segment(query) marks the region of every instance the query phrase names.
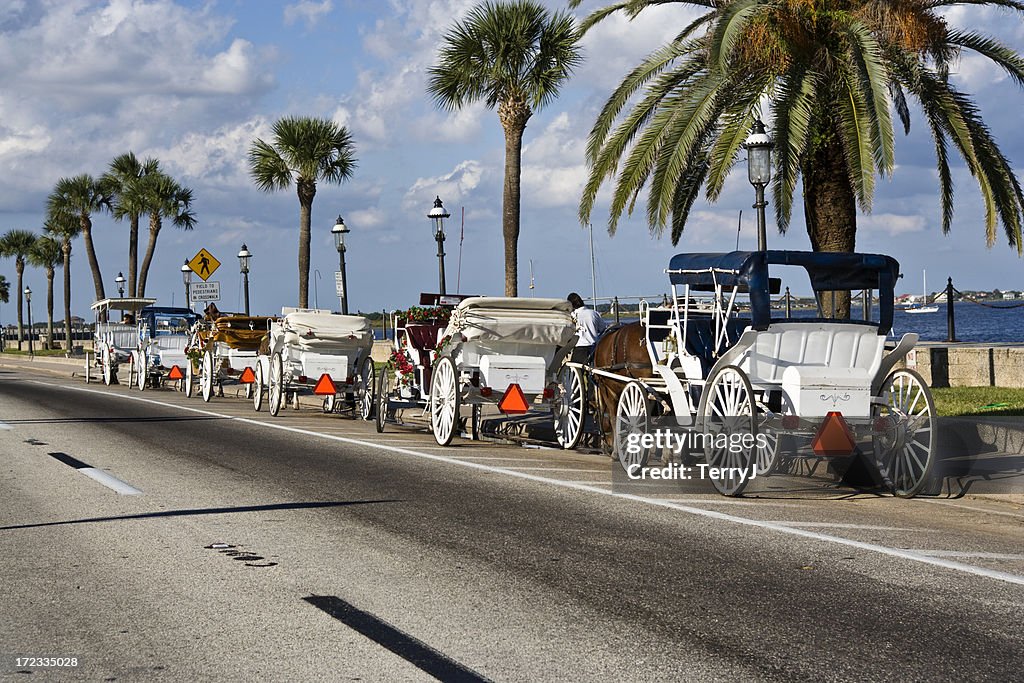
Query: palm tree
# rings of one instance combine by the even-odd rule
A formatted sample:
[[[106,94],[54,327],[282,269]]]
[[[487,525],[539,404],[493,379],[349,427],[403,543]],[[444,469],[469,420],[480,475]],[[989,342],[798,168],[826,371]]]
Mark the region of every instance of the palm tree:
[[[624,211],[631,212],[642,189],[648,185],[647,220],[652,232],[659,235],[670,222],[673,245],[679,240],[689,212],[702,187],[708,201],[715,201],[752,125],[765,103],[774,122],[775,164],[772,193],[780,232],[790,224],[795,187],[802,180],[805,220],[812,248],[821,251],[854,251],[857,212],[871,209],[875,178],[894,172],[894,112],[907,133],[910,126],[909,98],[917,101],[935,143],[943,233],[950,229],[954,206],[947,147],[952,143],[979,184],[986,208],[985,237],[991,247],[1000,222],[1010,245],[1022,252],[1021,227],[1024,199],[1019,182],[970,98],[949,82],[949,67],[962,51],[971,51],[997,64],[1019,84],[1024,84],[1024,60],[1010,49],[976,31],[951,28],[939,13],[953,6],[986,4],[1024,12],[1024,4],[1013,0],[691,0],[677,3],[707,10],[637,66],[610,96],[590,132],[588,148],[589,178],[578,208],[581,222],[588,222],[601,184],[616,176],[608,227],[611,234]],[[648,7],[667,3],[657,0],[627,0],[594,12],[583,24],[585,30],[618,10],[633,18]],[[848,295],[836,302],[838,315],[849,315]]]
[[[36,235],[29,230],[11,229],[0,238],[0,256],[7,258],[14,258],[17,280],[16,298],[17,302],[17,337],[19,349],[24,338],[23,329],[23,305],[22,301],[23,281],[23,275],[27,259],[36,240]]]
[[[505,135],[505,160],[502,225],[505,250],[505,296],[518,296],[518,241],[520,230],[520,186],[522,141],[527,123],[533,113],[554,99],[563,83],[580,60],[579,35],[572,17],[564,13],[551,13],[533,0],[512,0],[503,2],[486,2],[473,8],[463,21],[456,23],[444,36],[438,63],[429,69],[428,92],[440,108],[451,112],[481,100],[490,108],[496,108]]]
[[[0,275],[0,302],[5,303],[9,303],[9,283],[4,275]]]
[[[63,287],[65,338],[65,350],[69,355],[74,346],[72,342],[71,304],[71,273],[70,262],[72,250],[71,241],[81,233],[81,223],[74,217],[68,214],[50,214],[47,218],[44,229],[47,234],[59,240],[60,244],[63,262]]]
[[[47,280],[47,335],[48,343],[46,348],[50,349],[54,348],[53,323],[53,285],[55,269],[61,265],[63,260],[61,245],[51,237],[45,236],[40,236],[35,241],[28,255],[28,261],[32,266],[44,269]]]
[[[318,181],[340,184],[352,176],[356,165],[354,144],[347,128],[329,119],[305,117],[286,117],[274,122],[272,144],[257,138],[251,146],[248,156],[250,173],[258,189],[265,192],[287,189],[294,179],[300,206],[298,265],[299,275],[299,307],[308,307],[308,288],[310,257],[310,232],[312,204],[316,193]]]
[[[148,246],[139,273],[137,296],[144,297],[149,270],[155,251],[156,244],[164,219],[170,219],[175,227],[185,230],[192,230],[196,224],[195,214],[192,209],[193,191],[189,188],[183,186],[163,172],[155,172],[144,177],[140,182],[141,188],[142,203],[150,218]]]
[[[48,199],[48,213],[51,217],[61,214],[76,217],[80,224],[80,229],[94,282],[96,299],[100,300],[105,298],[103,280],[93,244],[91,214],[101,210],[110,210],[110,200],[101,184],[88,174],[81,174],[77,176],[60,178]]]
[[[110,163],[108,171],[99,179],[108,195],[112,197],[112,213],[116,221],[129,219],[128,290],[131,297],[137,296],[139,219],[146,211],[145,196],[142,179],[159,171],[159,161],[154,158],[148,158],[141,163],[132,151],[116,156]]]

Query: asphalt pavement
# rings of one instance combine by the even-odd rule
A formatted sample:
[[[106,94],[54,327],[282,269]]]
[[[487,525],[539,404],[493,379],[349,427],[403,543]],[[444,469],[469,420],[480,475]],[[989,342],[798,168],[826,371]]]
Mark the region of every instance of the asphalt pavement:
[[[0,372],[0,675],[59,680],[495,680],[1013,680],[1023,671],[1024,509],[992,500],[903,500],[852,491],[825,481],[784,481],[741,499],[617,482],[612,463],[603,456],[460,439],[451,448],[439,448],[415,420],[377,435],[371,423],[321,413],[312,398],[274,418],[230,394],[207,403],[167,389],[141,391],[83,383],[62,373],[7,367]],[[32,667],[19,658],[76,658],[76,666]]]

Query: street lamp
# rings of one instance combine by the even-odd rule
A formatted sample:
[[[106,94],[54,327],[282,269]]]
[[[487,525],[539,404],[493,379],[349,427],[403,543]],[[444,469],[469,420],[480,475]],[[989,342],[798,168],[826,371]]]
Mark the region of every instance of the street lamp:
[[[124,291],[125,279],[122,272],[119,272],[115,280],[119,294],[119,297],[123,297]]]
[[[339,213],[336,222],[331,231],[334,238],[336,248],[339,254],[339,265],[341,277],[341,283],[339,296],[341,303],[342,314],[348,314],[348,298],[346,272],[345,251],[346,253],[345,237],[350,231],[345,224],[341,215]]]
[[[769,183],[771,175],[771,151],[773,144],[763,124],[760,119],[755,119],[753,126],[752,133],[745,142],[744,146],[747,152],[749,182],[754,186],[756,193],[756,200],[753,206],[757,211],[758,221],[758,250],[764,252],[767,248],[765,211],[767,205],[764,194],[765,187]]]
[[[190,309],[192,308],[190,297],[190,285],[192,277],[192,271],[187,260],[186,259],[181,269],[181,271],[185,288],[186,302],[186,307]]]
[[[438,195],[435,199],[433,208],[429,211],[427,215],[432,221],[434,236],[438,244],[439,274],[439,281],[440,295],[445,295],[446,291],[444,258],[445,255],[443,246],[445,238],[443,224],[443,220],[450,217]]]
[[[33,329],[32,318],[31,299],[32,291],[30,287],[26,285],[24,292],[25,299],[27,304],[28,320],[28,339],[29,353],[30,357],[34,357],[33,344],[33,338],[32,333]]]
[[[246,317],[250,315],[249,280],[248,276],[249,272],[249,260],[252,256],[244,242],[238,254],[240,266],[240,271],[243,276],[244,286],[244,299],[245,307],[244,309]]]

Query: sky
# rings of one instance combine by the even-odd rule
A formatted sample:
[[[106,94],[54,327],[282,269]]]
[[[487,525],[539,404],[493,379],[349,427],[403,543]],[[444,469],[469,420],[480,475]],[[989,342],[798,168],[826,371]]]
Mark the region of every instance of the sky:
[[[253,312],[270,314],[297,303],[298,202],[294,189],[268,194],[257,190],[247,172],[246,153],[255,138],[269,139],[273,121],[287,115],[328,117],[349,128],[359,162],[352,179],[339,186],[320,183],[313,207],[310,304],[339,309],[333,282],[339,259],[329,232],[340,214],[348,226],[347,274],[350,310],[389,310],[417,304],[419,292],[437,290],[436,248],[427,214],[438,195],[449,212],[446,265],[449,292],[501,295],[504,281],[501,224],[503,141],[497,114],[479,104],[450,115],[437,109],[424,90],[443,33],[475,4],[470,0],[301,0],[294,2],[131,0],[6,0],[0,9],[0,229],[42,230],[46,197],[61,176],[103,173],[112,158],[127,151],[158,158],[163,168],[194,191],[197,226],[187,233],[167,224],[160,235],[147,293],[164,305],[181,305],[185,296],[179,266],[205,247],[220,261],[221,311],[243,308],[237,253],[244,241],[253,255],[249,280]],[[584,60],[556,100],[531,118],[524,138],[519,282],[521,295],[563,297],[570,291],[592,294],[589,232],[575,217],[586,173],[585,140],[600,107],[625,73],[694,17],[696,12],[674,5],[650,10],[631,22],[618,16],[602,23],[583,39]],[[933,291],[951,275],[959,289],[1024,289],[1020,257],[1002,239],[989,249],[985,244],[981,198],[973,179],[955,156],[956,213],[950,236],[941,235],[933,151],[923,120],[915,113],[910,136],[897,135],[895,175],[878,183],[871,215],[859,216],[858,251],[888,253],[900,261],[905,275],[896,292],[919,292],[924,268]],[[698,199],[679,245],[649,233],[642,204],[608,236],[607,187],[594,213],[593,237],[598,296],[658,295],[669,290],[664,272],[673,253],[733,250],[738,234],[742,249],[756,246],[754,198],[741,158],[715,205]],[[1010,161],[1024,169],[1024,138],[1019,133],[1024,92],[995,67],[965,53],[951,76],[959,87],[972,95]],[[991,34],[1018,51],[1024,51],[1024,24],[1019,16],[981,6],[948,11],[947,21]],[[108,294],[115,293],[114,277],[127,268],[127,225],[100,214],[94,218],[94,239]],[[72,258],[73,314],[90,319],[93,284],[80,239]],[[799,211],[785,237],[773,231],[769,206],[769,247],[810,249]],[[46,291],[43,272],[28,268],[25,281],[37,292]],[[574,12],[581,17],[609,0],[589,0]],[[0,261],[0,274],[15,282],[13,260]],[[0,306],[0,322],[13,321],[13,304]],[[543,0],[547,7],[564,11],[565,1]]]

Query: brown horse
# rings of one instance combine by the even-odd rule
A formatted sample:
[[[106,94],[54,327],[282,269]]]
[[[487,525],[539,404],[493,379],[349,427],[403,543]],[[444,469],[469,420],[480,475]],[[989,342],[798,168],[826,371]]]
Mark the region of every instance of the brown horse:
[[[645,330],[638,321],[612,328],[599,339],[595,347],[593,363],[594,368],[633,379],[649,378],[654,374],[645,343]],[[593,375],[596,390],[596,406],[593,412],[599,421],[604,446],[608,452],[612,452],[613,424],[619,398],[627,382],[603,376]]]

